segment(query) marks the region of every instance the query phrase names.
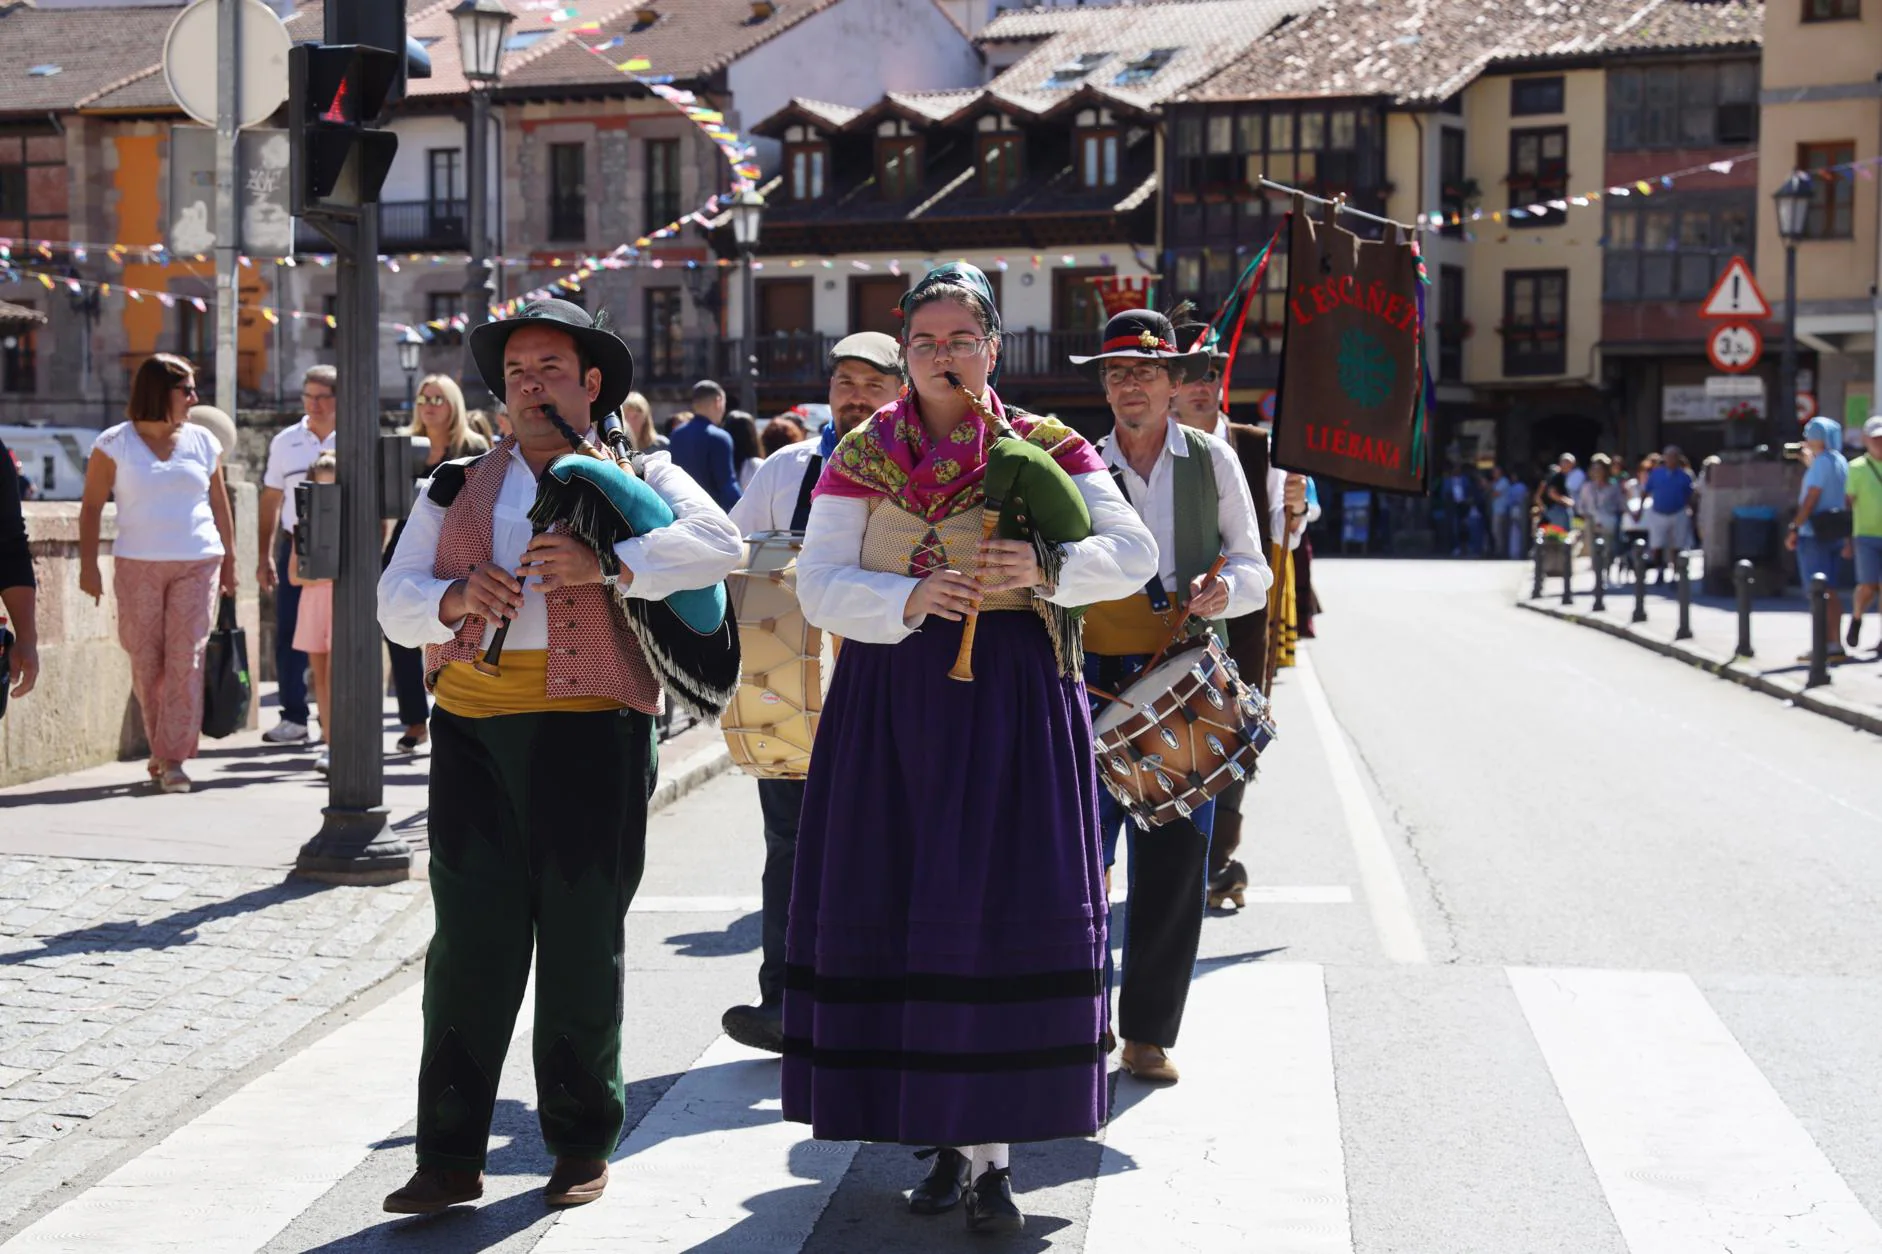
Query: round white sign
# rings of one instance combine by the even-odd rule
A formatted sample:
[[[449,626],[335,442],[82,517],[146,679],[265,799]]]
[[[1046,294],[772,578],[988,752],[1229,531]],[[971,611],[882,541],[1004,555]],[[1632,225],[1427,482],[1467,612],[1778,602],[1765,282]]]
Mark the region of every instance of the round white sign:
[[[1746,371],[1758,362],[1762,352],[1762,338],[1756,328],[1747,324],[1727,323],[1716,328],[1708,339],[1708,355],[1713,365],[1720,370],[1733,373]]]
[[[163,58],[164,79],[176,104],[199,123],[215,126],[218,109],[219,0],[197,0],[177,16],[166,37]],[[291,38],[279,16],[260,0],[241,0],[238,47],[238,126],[245,128],[263,123],[287,100],[289,79],[288,60]]]

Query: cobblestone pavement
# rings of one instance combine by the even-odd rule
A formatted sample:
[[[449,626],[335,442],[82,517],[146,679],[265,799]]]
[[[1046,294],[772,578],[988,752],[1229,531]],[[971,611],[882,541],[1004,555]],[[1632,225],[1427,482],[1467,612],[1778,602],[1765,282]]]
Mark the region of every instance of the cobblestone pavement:
[[[33,1163],[56,1158],[61,1142],[148,1088],[162,1088],[141,1105],[147,1114],[184,1105],[274,1050],[328,1011],[385,979],[421,953],[431,927],[427,888],[421,881],[374,888],[332,887],[284,879],[279,871],[234,867],[0,856],[0,1225],[48,1187],[56,1186],[63,1171],[34,1171]],[[88,1162],[109,1151],[107,1139],[81,1156]]]

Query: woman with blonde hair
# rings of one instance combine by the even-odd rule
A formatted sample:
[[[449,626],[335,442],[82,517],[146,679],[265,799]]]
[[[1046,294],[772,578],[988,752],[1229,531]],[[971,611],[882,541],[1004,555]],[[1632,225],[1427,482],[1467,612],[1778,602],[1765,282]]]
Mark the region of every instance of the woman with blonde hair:
[[[669,448],[669,441],[655,429],[650,403],[644,395],[636,391],[629,393],[623,402],[621,410],[624,422],[634,447],[639,451],[659,451]]]
[[[414,417],[406,433],[428,439],[427,467],[434,470],[440,464],[487,451],[491,446],[487,438],[471,427],[461,388],[455,379],[443,374],[429,374],[422,379],[415,398]],[[401,753],[412,753],[428,739],[429,710],[424,680],[422,651],[388,641],[400,720],[406,730],[396,744]],[[383,566],[395,551],[404,521],[392,530],[384,550]]]
[[[236,587],[232,514],[223,476],[221,447],[210,431],[187,421],[197,395],[193,365],[181,357],[161,353],[145,359],[134,376],[125,421],[102,432],[92,446],[80,515],[80,590],[97,602],[104,592],[99,560],[102,510],[108,498],[116,498],[118,530],[113,549],[113,583],[120,643],[130,656],[133,681],[151,754],[147,769],[151,780],[165,793],[187,793],[193,786],[182,765],[197,752],[204,689],[203,662],[217,591],[233,597]]]

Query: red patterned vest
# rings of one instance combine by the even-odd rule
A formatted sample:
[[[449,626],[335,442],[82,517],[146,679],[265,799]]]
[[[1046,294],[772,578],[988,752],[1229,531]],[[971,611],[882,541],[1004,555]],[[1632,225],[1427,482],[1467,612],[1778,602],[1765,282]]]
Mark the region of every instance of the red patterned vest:
[[[647,663],[641,645],[614,602],[611,590],[599,584],[555,589],[547,593],[547,682],[550,697],[599,696],[644,713],[657,714],[660,708],[661,686]],[[476,567],[491,560],[494,510],[507,471],[514,440],[507,438],[469,466],[462,489],[445,512],[432,571],[439,579],[465,579]],[[479,654],[486,620],[469,614],[450,643],[425,646],[425,671],[430,684],[448,662],[472,663]]]

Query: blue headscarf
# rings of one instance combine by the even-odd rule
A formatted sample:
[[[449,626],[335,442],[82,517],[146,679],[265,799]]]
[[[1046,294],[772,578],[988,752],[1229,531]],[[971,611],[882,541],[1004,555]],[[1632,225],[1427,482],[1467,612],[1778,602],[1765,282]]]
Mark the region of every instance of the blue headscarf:
[[[994,336],[1001,333],[1001,320],[990,282],[984,272],[970,263],[961,261],[945,263],[929,271],[906,292],[899,303],[899,309],[904,321],[917,304],[931,296],[936,287],[951,286],[965,290],[986,313]],[[1000,366],[997,362],[987,381],[991,387],[997,380]]]
[[[1847,506],[1846,491],[1848,463],[1841,449],[1843,438],[1842,428],[1835,420],[1824,416],[1816,416],[1806,424],[1803,432],[1805,439],[1822,441],[1825,446],[1823,453],[1815,454],[1799,488],[1799,503],[1803,500],[1812,486],[1821,489],[1816,511],[1841,510]],[[1809,526],[1807,522],[1801,530],[1808,531]]]

